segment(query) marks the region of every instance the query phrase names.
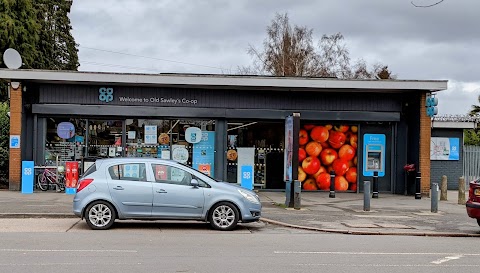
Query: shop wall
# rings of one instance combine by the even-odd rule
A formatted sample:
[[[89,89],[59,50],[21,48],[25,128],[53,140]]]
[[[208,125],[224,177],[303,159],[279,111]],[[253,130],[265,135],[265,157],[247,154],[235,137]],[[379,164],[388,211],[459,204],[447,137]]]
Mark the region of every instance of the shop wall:
[[[459,156],[460,154],[459,160],[431,160],[431,182],[441,183],[442,176],[446,174],[448,181],[448,190],[458,190],[458,181],[459,177],[463,176],[463,129],[442,129],[436,128],[432,130],[432,137],[459,138],[460,147]]]

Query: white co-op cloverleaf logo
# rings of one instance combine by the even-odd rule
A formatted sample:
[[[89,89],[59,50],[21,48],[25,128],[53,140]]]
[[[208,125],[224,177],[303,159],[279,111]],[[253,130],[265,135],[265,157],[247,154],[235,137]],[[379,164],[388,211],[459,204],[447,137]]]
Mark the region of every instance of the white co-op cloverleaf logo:
[[[24,175],[30,176],[31,174],[32,176],[32,168],[25,168],[24,171]]]
[[[113,101],[114,98],[113,93],[113,88],[109,88],[101,87],[99,90],[99,100],[107,103]]]

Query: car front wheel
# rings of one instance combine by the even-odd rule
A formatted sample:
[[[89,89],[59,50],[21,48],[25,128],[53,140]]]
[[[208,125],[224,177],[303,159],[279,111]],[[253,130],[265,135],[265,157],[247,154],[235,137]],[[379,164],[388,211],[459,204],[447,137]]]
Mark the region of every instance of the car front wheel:
[[[103,201],[95,201],[86,208],[85,214],[85,218],[86,222],[91,229],[98,230],[105,230],[110,228],[113,224],[115,220],[116,214],[115,216],[115,211],[113,207],[110,203]]]
[[[233,204],[226,202],[222,202],[217,204],[210,210],[209,217],[209,221],[211,225],[214,229],[225,231],[233,230],[236,227],[239,220],[239,213],[237,209]]]

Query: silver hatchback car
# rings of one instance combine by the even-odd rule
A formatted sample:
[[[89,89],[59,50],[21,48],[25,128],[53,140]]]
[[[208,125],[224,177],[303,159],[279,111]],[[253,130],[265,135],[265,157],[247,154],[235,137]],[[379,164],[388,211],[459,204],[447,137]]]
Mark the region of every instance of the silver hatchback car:
[[[123,220],[127,219],[146,220],[195,220],[209,222],[214,229],[221,230],[233,230],[239,222],[251,222],[258,221],[261,215],[261,203],[256,193],[233,184],[218,181],[188,166],[169,160],[142,158],[114,158],[110,159],[98,159],[85,173],[79,181],[73,203],[73,213],[85,220],[91,229],[107,229],[111,227],[116,219]]]

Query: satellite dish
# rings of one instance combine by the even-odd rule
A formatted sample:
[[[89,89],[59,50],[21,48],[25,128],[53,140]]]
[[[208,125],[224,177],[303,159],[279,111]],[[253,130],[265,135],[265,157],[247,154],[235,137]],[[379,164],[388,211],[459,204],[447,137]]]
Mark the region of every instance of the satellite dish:
[[[3,56],[3,60],[6,66],[11,69],[17,69],[21,67],[22,63],[22,59],[19,53],[19,52],[14,49],[10,48],[9,48],[4,52]]]

